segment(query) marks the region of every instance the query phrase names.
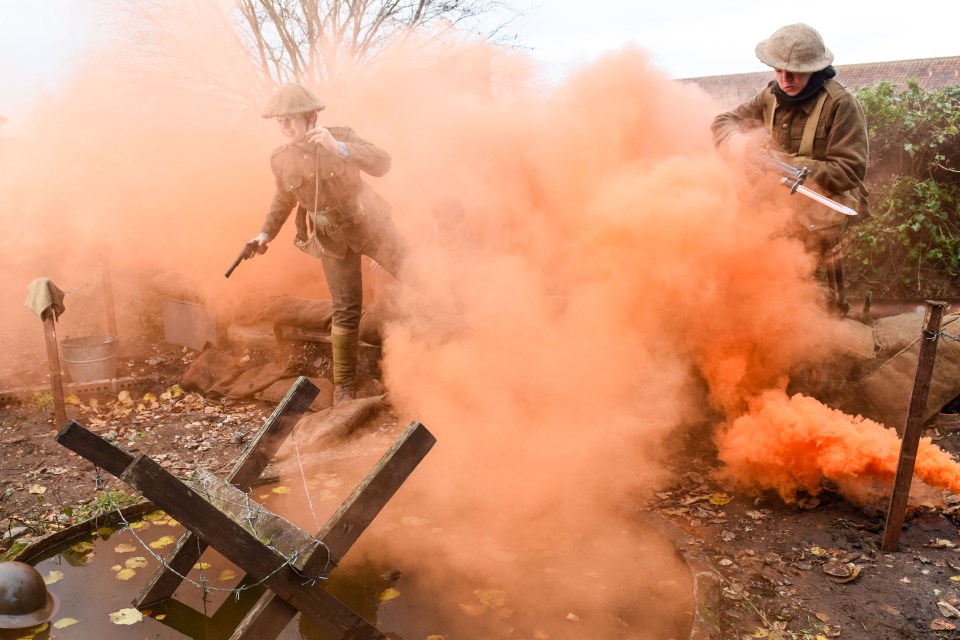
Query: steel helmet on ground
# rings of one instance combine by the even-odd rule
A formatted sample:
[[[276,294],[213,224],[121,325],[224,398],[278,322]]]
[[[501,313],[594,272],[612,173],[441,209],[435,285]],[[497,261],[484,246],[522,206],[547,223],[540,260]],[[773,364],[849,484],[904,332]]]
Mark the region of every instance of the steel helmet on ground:
[[[800,73],[821,71],[833,63],[834,55],[825,45],[819,33],[813,28],[805,24],[799,23],[786,26],[778,30],[769,38],[759,43],[754,50],[760,61],[775,69]]]
[[[38,625],[49,621],[55,613],[59,604],[57,600],[47,589],[43,578],[35,568],[21,561],[0,562],[0,629],[19,629]]]
[[[266,105],[261,115],[265,118],[277,118],[312,113],[322,110],[327,106],[316,95],[301,85],[293,83],[287,83],[275,92]]]

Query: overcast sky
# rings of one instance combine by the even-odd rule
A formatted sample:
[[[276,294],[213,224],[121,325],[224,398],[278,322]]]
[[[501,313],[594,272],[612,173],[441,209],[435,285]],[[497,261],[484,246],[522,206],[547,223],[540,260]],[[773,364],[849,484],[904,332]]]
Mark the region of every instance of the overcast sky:
[[[960,0],[917,0],[895,3],[860,0],[807,0],[790,4],[739,0],[503,0],[521,13],[522,17],[514,26],[517,44],[524,46],[544,67],[549,77],[561,78],[566,70],[592,61],[606,53],[632,44],[648,51],[655,65],[672,77],[680,78],[766,70],[753,54],[754,46],[782,25],[805,21],[819,30],[841,64],[960,55]],[[0,0],[0,115],[21,116],[44,90],[53,90],[72,73],[80,52],[107,35],[95,13],[104,7],[98,0]]]

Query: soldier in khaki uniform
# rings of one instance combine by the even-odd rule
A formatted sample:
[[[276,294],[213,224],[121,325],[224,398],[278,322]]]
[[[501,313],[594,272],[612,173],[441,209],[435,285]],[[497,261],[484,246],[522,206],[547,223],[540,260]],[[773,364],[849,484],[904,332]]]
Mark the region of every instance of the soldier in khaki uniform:
[[[372,191],[361,179],[361,171],[379,178],[389,170],[391,161],[388,153],[360,137],[349,127],[324,127],[317,124],[317,115],[326,105],[311,92],[298,84],[286,84],[275,93],[262,113],[263,118],[276,118],[289,143],[274,150],[270,161],[276,185],[273,201],[260,232],[254,239],[262,248],[273,239],[294,209],[296,230],[294,244],[303,251],[321,260],[332,299],[332,335],[334,403],[354,398],[355,390],[360,316],[362,307],[361,255],[367,255],[394,277],[398,277],[405,252],[405,243],[391,220],[389,204]]]
[[[794,166],[808,167],[811,171],[808,186],[855,210],[865,211],[867,191],[864,186],[868,157],[868,133],[863,109],[855,96],[834,79],[833,56],[816,30],[806,24],[794,24],[782,28],[756,46],[756,57],[775,69],[775,80],[751,99],[732,110],[715,117],[712,127],[715,142],[722,151],[741,160],[750,158],[752,151],[771,154]],[[817,256],[830,273],[836,267],[836,276],[840,275],[838,261],[838,241],[847,217],[817,203],[798,196],[790,201],[796,212],[792,233],[805,243],[806,249]],[[749,132],[766,129],[761,145]],[[841,283],[838,293],[843,304]]]

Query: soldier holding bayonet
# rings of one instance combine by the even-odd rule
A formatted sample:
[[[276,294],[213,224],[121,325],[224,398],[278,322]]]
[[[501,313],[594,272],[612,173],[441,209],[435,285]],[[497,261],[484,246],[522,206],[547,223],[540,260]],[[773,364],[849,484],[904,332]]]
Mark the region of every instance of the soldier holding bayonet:
[[[856,97],[834,79],[833,55],[815,29],[804,24],[794,24],[782,28],[756,46],[756,57],[775,70],[775,80],[751,99],[732,110],[717,116],[712,125],[715,142],[721,150],[738,159],[752,161],[759,151],[783,166],[808,169],[810,181],[803,187],[807,174],[797,175],[784,184],[808,196],[797,210],[792,231],[820,261],[837,293],[837,305],[845,309],[839,254],[839,240],[848,214],[866,210],[867,193],[864,185],[868,156],[868,136],[864,112]],[[749,133],[762,129],[768,132],[762,145]],[[824,205],[824,198],[841,206]]]

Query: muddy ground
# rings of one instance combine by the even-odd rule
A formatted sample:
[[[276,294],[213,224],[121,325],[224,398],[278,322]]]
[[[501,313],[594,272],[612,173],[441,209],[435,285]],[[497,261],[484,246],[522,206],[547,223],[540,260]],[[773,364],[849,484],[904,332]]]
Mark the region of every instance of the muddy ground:
[[[678,547],[686,554],[707,561],[720,584],[718,603],[707,603],[702,613],[713,624],[715,638],[844,639],[897,640],[927,638],[960,638],[960,556],[956,514],[960,498],[938,497],[909,515],[898,553],[879,552],[885,517],[882,509],[857,507],[830,490],[790,507],[775,496],[749,497],[726,492],[709,478],[717,464],[709,440],[692,431],[671,456],[676,482],[660,489],[653,504],[636,505],[638,510],[650,509],[668,519],[680,533]],[[160,342],[135,353],[121,353],[119,377],[144,379],[127,392],[81,398],[83,403],[68,405],[68,415],[133,452],[146,452],[177,474],[201,467],[216,471],[228,467],[275,407],[255,400],[230,400],[177,390],[177,385],[196,352]],[[88,518],[104,507],[89,464],[53,441],[56,431],[48,396],[39,395],[3,406],[0,417],[0,551],[12,558],[26,544],[58,529]],[[960,451],[959,416],[941,414],[927,426],[939,445],[954,453]],[[107,489],[129,493],[127,486],[104,474]],[[396,420],[386,413],[378,418],[380,425]],[[42,380],[45,362],[33,373]],[[323,359],[309,358],[315,366]]]

